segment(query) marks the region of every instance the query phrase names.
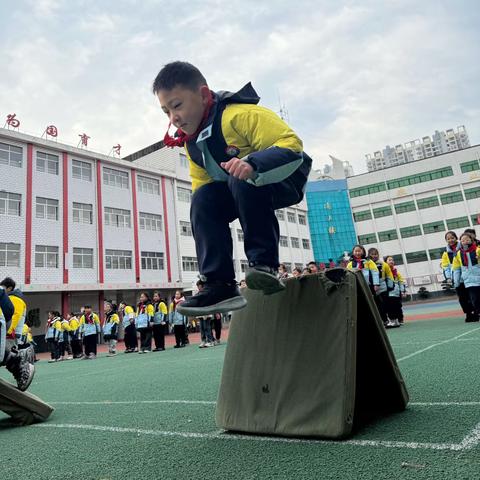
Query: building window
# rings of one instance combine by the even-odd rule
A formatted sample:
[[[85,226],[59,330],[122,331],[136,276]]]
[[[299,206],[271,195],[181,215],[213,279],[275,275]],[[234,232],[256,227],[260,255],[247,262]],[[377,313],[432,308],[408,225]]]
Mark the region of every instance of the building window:
[[[180,221],[180,235],[192,237],[193,235],[191,226],[190,222],[182,221]]]
[[[132,269],[132,251],[116,250],[111,250],[107,249],[105,252],[105,261],[106,269],[111,269],[128,270]]]
[[[93,249],[87,248],[73,248],[73,268],[93,268]]]
[[[431,260],[439,260],[442,258],[443,254],[445,251],[445,247],[438,247],[440,248],[430,249],[428,252]]]
[[[428,234],[432,233],[441,232],[445,231],[445,226],[443,221],[435,221],[437,222],[426,223],[428,224],[423,224],[423,228],[424,234]]]
[[[36,168],[38,172],[49,173],[49,174],[58,175],[59,173],[59,156],[41,152],[37,152],[36,159]]]
[[[424,262],[428,261],[428,257],[426,251],[416,251],[414,252],[406,253],[406,259],[407,263],[415,263]]]
[[[378,237],[380,242],[394,240],[398,238],[398,236],[397,231],[393,229],[394,230],[390,230],[378,232]]]
[[[400,234],[402,238],[407,238],[422,235],[422,232],[420,226],[410,226],[412,227],[408,227],[400,228]]]
[[[375,218],[379,218],[392,215],[392,210],[390,206],[383,206],[385,207],[374,208],[373,210],[373,214]]]
[[[35,268],[58,268],[59,252],[59,246],[53,246],[35,245]]]
[[[299,239],[295,237],[291,237],[291,244],[292,248],[300,248],[300,244]]]
[[[278,220],[282,220],[283,221],[285,219],[284,212],[283,210],[276,210],[275,212],[275,216],[276,215]]]
[[[19,194],[1,191],[0,192],[0,214],[4,215],[21,216],[21,195]]]
[[[398,255],[391,255],[391,256],[394,260],[396,266],[405,264],[404,263],[403,256],[400,254],[396,254]]]
[[[109,207],[105,207],[104,211],[105,223],[106,226],[111,226],[119,228],[131,228],[131,215],[129,210],[118,209]]]
[[[372,218],[372,215],[370,210],[367,210],[363,211],[355,212],[353,213],[354,221],[357,222],[368,220]]]
[[[472,225],[480,225],[480,213],[478,213],[471,216]]]
[[[141,254],[141,268],[144,270],[164,270],[164,254],[161,252],[147,252],[143,251]]]
[[[364,187],[360,187],[349,190],[350,197],[355,197],[367,195],[377,193],[386,190],[386,186],[385,182],[379,182],[381,183],[372,184]]]
[[[77,160],[72,160],[72,177],[78,179],[88,181],[92,181],[92,166],[90,163]]]
[[[474,187],[476,188],[466,189],[465,190],[465,196],[466,200],[472,200],[470,199],[480,198],[480,187]]]
[[[461,191],[456,191],[458,192],[454,192],[441,195],[440,196],[441,203],[444,205],[453,203],[462,202],[463,200],[463,196]]]
[[[363,245],[366,244],[372,244],[377,242],[377,237],[375,233],[370,233],[368,234],[360,235],[358,236],[358,240],[359,244]]]
[[[22,167],[23,151],[21,147],[19,147],[3,143],[0,143],[0,164],[18,167]]]
[[[416,210],[415,202],[413,201],[409,201],[407,202],[399,203],[394,205],[395,211],[398,214],[400,214]]]
[[[298,223],[301,225],[306,225],[306,216],[302,214],[298,214]]]
[[[448,230],[452,230],[458,228],[468,227],[469,225],[469,221],[467,216],[462,216],[464,217],[459,217],[446,220]]]
[[[302,243],[303,249],[305,249],[309,250],[310,248],[310,240],[308,239],[302,239]]]
[[[417,199],[417,203],[418,209],[425,209],[434,207],[439,206],[439,201],[437,196],[434,196],[430,197],[421,199]]]
[[[10,243],[5,243],[1,242],[0,245],[0,267],[20,267],[20,244]]]
[[[129,188],[128,181],[129,180],[128,173],[126,172],[104,167],[103,170],[103,184],[108,185],[115,187],[127,189]]]
[[[283,247],[287,247],[289,246],[288,242],[288,238],[286,236],[280,235],[279,240],[279,246]]]
[[[473,160],[473,161],[461,163],[460,165],[462,173],[466,173],[477,170],[480,170],[480,164],[479,160]]]
[[[93,224],[93,206],[90,204],[85,204],[81,203],[73,202],[73,222],[78,223]]]
[[[249,264],[250,263],[246,260],[240,260],[240,268],[242,273],[245,273],[247,271]]]
[[[189,271],[194,272],[198,271],[198,262],[196,257],[182,257],[182,270],[185,271]]]
[[[36,218],[39,218],[53,220],[58,220],[58,209],[59,204],[58,200],[54,199],[50,199],[41,197],[36,197]]]
[[[237,229],[237,238],[239,242],[243,242],[244,240],[244,234],[243,230],[239,229]]]
[[[188,158],[186,154],[182,153],[179,154],[180,162],[180,166],[183,168],[188,168]]]
[[[137,177],[137,184],[139,192],[150,194],[160,195],[160,184],[159,180],[139,175]]]
[[[289,211],[287,209],[287,218],[288,222],[292,223],[296,223],[296,216],[295,212]]]
[[[453,171],[452,167],[446,167],[444,168],[438,169],[414,175],[398,178],[400,179],[391,180],[387,182],[388,189],[394,189],[416,184],[430,181],[451,176],[453,176]]]
[[[139,217],[140,229],[144,230],[153,231],[162,231],[162,216],[157,214],[152,214],[143,212],[139,212]]]
[[[187,203],[191,203],[192,191],[189,189],[184,188],[180,187],[177,187],[177,196],[178,200]]]

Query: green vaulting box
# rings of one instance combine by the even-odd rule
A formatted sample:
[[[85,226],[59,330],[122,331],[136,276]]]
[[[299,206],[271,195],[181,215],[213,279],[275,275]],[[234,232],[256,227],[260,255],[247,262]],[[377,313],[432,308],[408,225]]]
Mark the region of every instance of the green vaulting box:
[[[216,425],[226,430],[260,434],[300,437],[342,438],[348,436],[357,428],[381,416],[405,410],[408,400],[408,394],[373,298],[361,272],[356,273],[338,268],[323,273],[287,280],[285,292],[267,296],[255,291],[246,290],[247,308],[234,313],[231,323],[216,411]]]

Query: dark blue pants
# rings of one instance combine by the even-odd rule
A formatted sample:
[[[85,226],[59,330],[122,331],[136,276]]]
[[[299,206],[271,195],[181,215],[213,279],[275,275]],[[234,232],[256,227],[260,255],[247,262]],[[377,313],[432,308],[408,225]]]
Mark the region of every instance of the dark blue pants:
[[[192,229],[195,241],[200,274],[206,276],[208,280],[232,281],[235,277],[232,255],[232,241],[229,223],[238,218],[244,234],[244,249],[250,265],[262,264],[277,268],[279,263],[278,253],[279,227],[274,210],[297,203],[302,199],[302,195],[288,180],[275,184],[258,187],[230,176],[227,182],[212,182],[201,187],[193,194],[190,213]]]

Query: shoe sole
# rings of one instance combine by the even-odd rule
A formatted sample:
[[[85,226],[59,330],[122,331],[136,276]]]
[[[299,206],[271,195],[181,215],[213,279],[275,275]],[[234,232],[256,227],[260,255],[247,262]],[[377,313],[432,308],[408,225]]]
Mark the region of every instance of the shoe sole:
[[[286,287],[282,282],[272,275],[262,271],[258,270],[252,270],[246,274],[246,281],[247,287],[253,290],[261,290],[266,295],[271,295],[283,291]]]
[[[29,379],[26,385],[22,388],[18,388],[21,392],[26,391],[32,382],[35,372],[35,366],[29,363],[30,370],[30,374]]]
[[[247,304],[246,299],[242,296],[238,296],[217,303],[213,305],[202,307],[184,307],[180,304],[177,308],[177,311],[183,315],[190,316],[199,316],[208,314],[219,313],[226,313],[244,308]]]

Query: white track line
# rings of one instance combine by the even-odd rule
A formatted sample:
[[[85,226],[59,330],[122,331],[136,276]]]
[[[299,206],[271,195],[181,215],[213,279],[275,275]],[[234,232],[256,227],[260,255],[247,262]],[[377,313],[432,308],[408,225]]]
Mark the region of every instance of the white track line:
[[[473,329],[451,338],[431,345],[425,348],[412,353],[397,360],[397,362],[401,362],[402,361],[413,357],[419,354],[434,348],[441,345],[454,341],[464,336],[476,331],[480,330],[480,327]]]
[[[221,431],[208,433],[186,432],[153,430],[95,425],[39,423],[31,426],[35,428],[71,429],[106,432],[121,433],[131,433],[136,435],[190,438],[197,439],[224,440],[249,441],[253,442],[257,441],[277,443],[288,443],[315,444],[337,446],[349,445],[367,447],[420,449],[443,450],[452,450],[454,451],[471,449],[478,444],[480,437],[480,424],[458,444],[454,443],[434,443],[390,441],[374,440],[353,440],[335,441],[308,439],[287,438],[249,435],[232,434]]]
[[[136,404],[187,404],[210,405],[214,405],[217,403],[214,401],[192,400],[153,400],[131,401],[110,401],[106,400],[104,401],[60,401],[46,402],[55,405],[113,405]]]
[[[142,400],[138,401],[136,400],[114,401],[105,400],[103,401],[52,401],[47,403],[54,405],[74,405],[78,406],[83,405],[103,405],[108,406],[123,405],[154,404],[179,404],[202,405],[216,405],[216,401],[198,400]],[[435,407],[462,406],[480,406],[480,401],[453,401],[451,402],[410,402],[408,406]]]

